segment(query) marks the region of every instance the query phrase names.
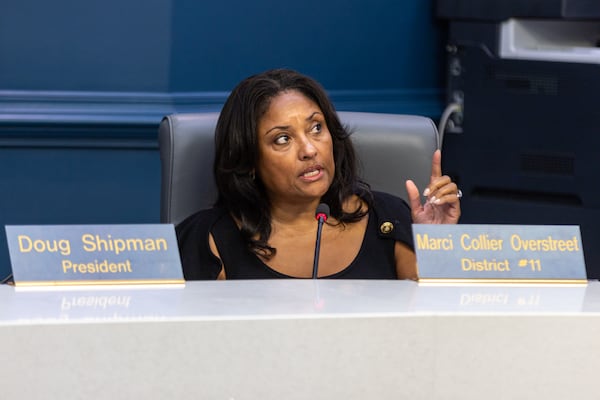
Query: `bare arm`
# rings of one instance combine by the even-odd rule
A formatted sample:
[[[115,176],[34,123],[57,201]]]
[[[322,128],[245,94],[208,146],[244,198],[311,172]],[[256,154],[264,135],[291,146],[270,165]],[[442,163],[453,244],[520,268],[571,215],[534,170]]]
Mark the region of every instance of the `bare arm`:
[[[396,270],[398,279],[405,279],[416,280],[418,279],[418,275],[416,259],[416,255],[409,247],[402,243],[397,241],[395,244],[394,254],[395,252]]]

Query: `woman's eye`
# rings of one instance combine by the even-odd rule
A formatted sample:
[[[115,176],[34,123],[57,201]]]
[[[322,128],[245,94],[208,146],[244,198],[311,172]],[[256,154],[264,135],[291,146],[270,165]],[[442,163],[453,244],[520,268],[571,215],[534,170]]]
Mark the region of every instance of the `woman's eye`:
[[[322,130],[322,124],[320,123],[316,123],[313,127],[312,131],[315,132],[321,132]]]
[[[276,136],[275,143],[280,145],[285,144],[287,144],[289,141],[289,136],[287,135],[281,135],[277,137]]]

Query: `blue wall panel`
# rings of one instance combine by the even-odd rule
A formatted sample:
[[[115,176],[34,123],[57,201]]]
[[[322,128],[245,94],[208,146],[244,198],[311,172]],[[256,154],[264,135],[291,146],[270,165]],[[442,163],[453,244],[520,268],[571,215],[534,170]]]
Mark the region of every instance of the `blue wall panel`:
[[[154,149],[126,149],[58,148],[51,150],[45,148],[0,148],[0,157],[4,163],[12,165],[10,169],[3,169],[0,173],[0,185],[6,187],[9,183],[11,191],[3,191],[3,195],[0,199],[0,216],[5,224],[71,224],[112,222],[117,223],[127,223],[157,221],[159,216],[158,204],[159,190],[159,167]]]
[[[172,1],[168,0],[94,0],[88,1],[66,0],[2,0],[0,16],[0,46],[2,57],[0,63],[0,88],[4,90],[113,91],[166,91],[168,87],[170,34]]]
[[[160,173],[156,134],[162,116],[175,112],[218,111],[232,87],[245,76],[273,67],[291,67],[315,77],[326,87],[338,109],[419,114],[438,118],[443,104],[443,29],[434,18],[433,0],[307,0],[300,2],[226,0],[210,2],[193,0],[3,0],[0,16],[0,187],[0,224],[127,223],[159,222]],[[10,270],[3,231],[0,237],[0,277]]]
[[[228,90],[243,77],[269,68],[283,66],[292,67],[315,77],[329,90],[364,90],[418,88],[440,87],[440,64],[441,48],[433,14],[431,1],[417,0],[408,1],[388,0],[307,0],[300,2],[255,1],[249,2],[230,0],[215,2],[208,8],[205,3],[192,0],[175,1],[173,33],[171,91],[211,91]]]

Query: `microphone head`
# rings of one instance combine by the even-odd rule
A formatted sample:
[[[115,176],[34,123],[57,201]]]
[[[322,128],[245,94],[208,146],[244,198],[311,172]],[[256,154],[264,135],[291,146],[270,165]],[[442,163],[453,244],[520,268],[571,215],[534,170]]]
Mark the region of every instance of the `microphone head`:
[[[328,205],[324,203],[320,203],[317,208],[315,214],[315,218],[318,220],[322,218],[324,222],[325,221],[326,221],[329,216],[330,212],[330,209]]]

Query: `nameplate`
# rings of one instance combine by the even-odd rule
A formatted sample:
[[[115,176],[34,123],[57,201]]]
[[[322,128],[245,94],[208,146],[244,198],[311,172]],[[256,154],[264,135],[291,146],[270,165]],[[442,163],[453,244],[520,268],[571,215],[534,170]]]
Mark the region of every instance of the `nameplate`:
[[[567,283],[585,283],[587,278],[579,226],[536,225],[434,224],[413,224],[413,234],[419,274],[419,281],[425,282],[456,281]]]
[[[172,224],[140,224],[136,225],[77,225],[5,226],[14,280],[17,286],[115,284],[130,284],[153,283],[167,284],[184,282],[182,270],[174,228]]]

